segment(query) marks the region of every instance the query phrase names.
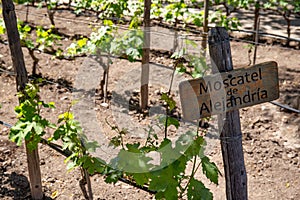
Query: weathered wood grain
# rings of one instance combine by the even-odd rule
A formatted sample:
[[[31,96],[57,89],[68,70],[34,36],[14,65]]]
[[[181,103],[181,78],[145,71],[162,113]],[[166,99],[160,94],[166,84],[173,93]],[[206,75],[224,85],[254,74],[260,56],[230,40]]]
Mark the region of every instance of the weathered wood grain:
[[[218,117],[218,121],[220,133],[221,145],[224,167],[225,176],[226,184],[226,196],[227,200],[248,200],[247,187],[247,176],[244,161],[243,151],[242,144],[242,135],[240,123],[239,110],[228,111],[226,114],[220,114]],[[233,70],[230,45],[229,36],[225,28],[216,27],[211,29],[209,33],[209,50],[211,58],[213,74],[214,73],[229,71]]]
[[[185,120],[192,120],[217,114],[223,113],[237,109],[246,107],[274,100],[279,97],[278,67],[276,62],[271,61],[255,65],[251,67],[239,69],[228,72],[219,73],[197,79],[182,82],[179,87],[180,97],[182,106],[183,116]]]

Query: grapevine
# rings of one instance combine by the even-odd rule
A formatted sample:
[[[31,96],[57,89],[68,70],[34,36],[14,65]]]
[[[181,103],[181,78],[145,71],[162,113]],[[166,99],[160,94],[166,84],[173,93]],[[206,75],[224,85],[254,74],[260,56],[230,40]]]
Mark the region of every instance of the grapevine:
[[[197,170],[201,166],[204,173],[211,182],[218,184],[218,176],[219,172],[215,164],[209,160],[209,158],[203,154],[205,146],[205,142],[203,138],[199,133],[190,131],[179,137],[174,148],[172,142],[166,137],[160,144],[157,137],[154,133],[149,134],[144,146],[139,143],[124,143],[123,137],[126,133],[120,130],[116,127],[111,127],[118,132],[118,136],[112,138],[111,143],[114,147],[122,146],[119,154],[108,163],[99,158],[92,156],[89,152],[94,152],[99,145],[94,141],[88,141],[87,137],[83,134],[80,124],[74,118],[73,114],[68,111],[63,114],[59,115],[57,123],[53,123],[41,116],[40,112],[41,108],[55,109],[54,102],[46,103],[41,100],[38,94],[40,89],[37,84],[31,83],[26,86],[25,94],[19,93],[20,98],[25,98],[24,102],[15,108],[18,115],[19,120],[10,130],[9,138],[20,146],[24,140],[29,141],[28,146],[31,150],[37,148],[37,144],[42,141],[48,127],[55,130],[52,136],[45,141],[50,142],[60,140],[63,142],[62,150],[70,152],[68,157],[64,161],[68,163],[67,168],[69,170],[79,167],[85,172],[84,179],[89,180],[89,176],[98,173],[104,175],[107,183],[115,183],[120,179],[126,177],[141,186],[147,186],[149,190],[155,193],[156,199],[169,199],[180,198],[187,195],[189,199],[199,198],[212,199],[212,193],[206,188],[202,182],[194,177]],[[159,152],[161,159],[161,165],[148,164],[153,159],[147,155],[151,152]],[[186,174],[186,168],[189,162],[193,162],[193,169],[190,175]],[[164,96],[163,98],[171,108],[174,108],[174,101]],[[173,119],[168,122],[167,126],[178,125]],[[131,168],[130,172],[121,170]],[[137,156],[132,157],[132,153],[136,154]],[[88,194],[92,194],[91,190]],[[127,159],[130,155],[130,160]]]

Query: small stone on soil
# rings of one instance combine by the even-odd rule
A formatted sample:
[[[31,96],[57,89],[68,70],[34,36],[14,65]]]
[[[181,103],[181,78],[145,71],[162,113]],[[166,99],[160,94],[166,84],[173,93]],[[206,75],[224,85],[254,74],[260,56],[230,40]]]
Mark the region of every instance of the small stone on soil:
[[[105,103],[102,103],[99,105],[105,108],[108,108],[110,106],[108,104],[104,102]]]

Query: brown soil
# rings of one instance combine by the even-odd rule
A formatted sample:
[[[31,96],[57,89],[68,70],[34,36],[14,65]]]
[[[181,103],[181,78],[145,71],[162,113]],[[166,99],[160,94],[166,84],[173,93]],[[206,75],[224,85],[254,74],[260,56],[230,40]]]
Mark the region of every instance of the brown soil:
[[[297,114],[289,112],[269,103],[265,103],[240,110],[245,161],[248,178],[248,192],[250,200],[267,199],[300,199],[300,161],[299,157],[300,145],[300,120]],[[95,66],[97,63],[93,57],[85,58],[78,58],[72,61],[53,59],[51,55],[42,53],[36,55],[40,58],[39,71],[48,82],[41,87],[41,96],[43,100],[56,102],[56,110],[44,112],[44,116],[55,122],[58,115],[64,112],[69,108],[71,101],[77,97],[73,89],[87,86],[82,85],[85,81],[90,83],[89,75],[102,74],[101,67],[97,73],[89,73],[82,78],[78,78],[82,69]],[[24,147],[18,147],[8,140],[9,128],[1,126],[0,133],[0,199],[30,199],[30,195],[25,152]],[[300,110],[300,56],[299,51],[279,46],[258,46],[257,63],[273,60],[277,62],[279,67],[280,91],[280,102]],[[63,156],[45,146],[40,145],[40,154],[43,188],[45,195],[49,198],[57,191],[57,199],[84,199],[79,186],[80,174],[79,170],[67,172]],[[96,115],[92,124],[88,121],[90,127],[86,127],[89,113],[80,113],[86,111],[77,107],[72,108],[79,117],[86,131],[99,131],[99,125],[105,138],[96,138],[102,142],[114,136],[109,127],[105,122],[106,117],[111,123],[118,122],[117,126],[125,127],[132,122],[142,127],[151,123],[152,118],[141,116],[132,111],[125,120],[118,119],[113,100],[108,101],[108,107],[99,105],[104,101],[97,99],[97,93],[94,92],[93,96],[92,108],[86,109],[95,111]],[[8,45],[0,44],[1,65],[0,78],[0,94],[2,107],[0,111],[1,120],[11,124],[16,123],[16,117],[14,113],[14,108],[18,103],[16,93],[14,76],[6,71],[12,71],[12,65]],[[106,184],[101,176],[95,174],[92,178],[92,185],[95,199],[152,199],[153,196],[144,191],[123,183],[118,183],[114,185]],[[136,78],[134,69],[140,68],[140,63],[130,63],[124,60],[115,59],[110,71],[109,90],[113,98],[117,96],[115,92],[127,87],[126,82],[120,85],[120,80],[130,74],[134,74],[130,83]],[[88,24],[81,21],[87,19],[83,17],[76,17],[72,14],[64,11],[56,13],[58,30],[68,34],[89,34]],[[235,67],[240,67],[249,65],[247,43],[231,41],[231,45],[233,62]],[[215,199],[225,199],[225,177],[220,177],[219,185],[215,186],[208,181],[203,179],[206,184],[213,192]],[[150,88],[151,94],[150,98],[152,107],[160,105],[159,99],[159,93],[168,89],[165,85],[161,86],[153,81]],[[217,165],[223,174],[222,157],[218,140],[212,146],[208,155]],[[38,10],[31,8],[29,22],[36,23],[40,22],[49,26],[49,21],[44,17],[45,9]],[[167,55],[160,53],[154,53],[150,56],[152,61],[168,67],[172,66],[173,62]],[[23,49],[26,65],[31,72],[32,61],[26,49]],[[17,6],[17,12],[20,19],[25,19],[25,7]],[[128,138],[133,141],[142,138],[139,134]],[[162,74],[166,73],[158,66],[155,74]],[[175,87],[173,96],[178,99]],[[62,20],[63,16],[73,20]],[[165,42],[168,38],[160,38]],[[157,30],[167,31],[158,27]]]

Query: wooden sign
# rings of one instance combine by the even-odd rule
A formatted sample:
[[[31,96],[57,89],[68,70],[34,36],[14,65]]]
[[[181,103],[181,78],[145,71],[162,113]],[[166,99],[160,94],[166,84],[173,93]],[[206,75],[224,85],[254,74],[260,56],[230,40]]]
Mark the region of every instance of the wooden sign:
[[[184,120],[193,120],[217,114],[225,113],[225,112],[258,104],[274,100],[279,98],[278,68],[276,62],[272,61],[255,65],[248,68],[244,68],[222,73],[210,75],[203,78],[181,82],[179,86],[180,97]]]

